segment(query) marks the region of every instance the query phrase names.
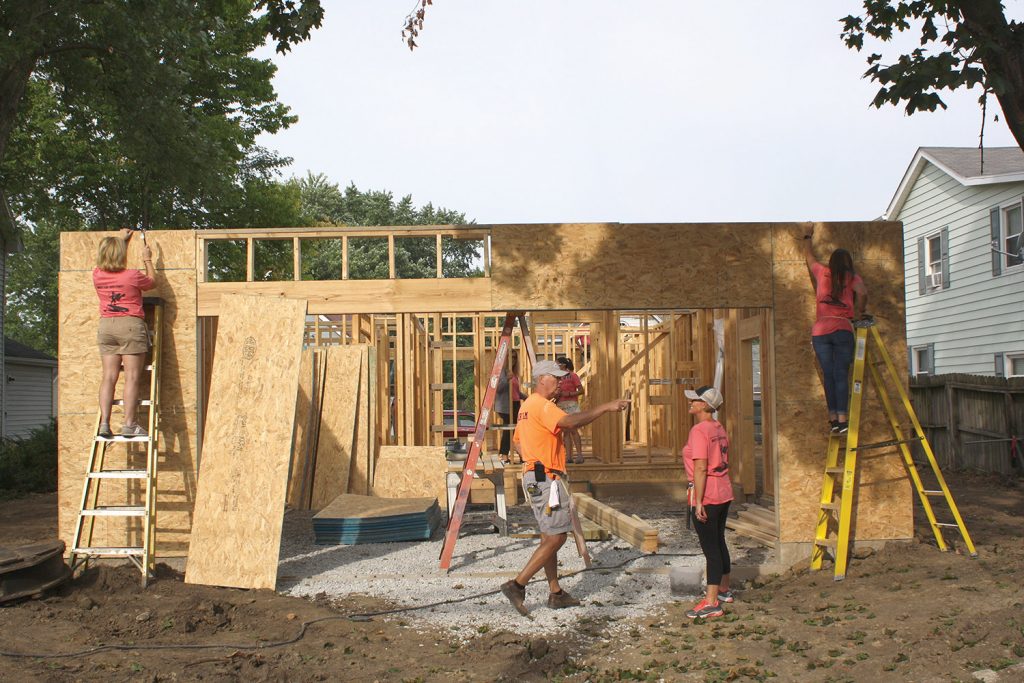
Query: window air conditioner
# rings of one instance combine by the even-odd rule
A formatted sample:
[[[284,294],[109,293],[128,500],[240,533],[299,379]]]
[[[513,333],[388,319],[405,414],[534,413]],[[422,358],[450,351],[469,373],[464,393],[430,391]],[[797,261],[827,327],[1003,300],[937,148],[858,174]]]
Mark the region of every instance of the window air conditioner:
[[[942,271],[937,271],[928,275],[927,279],[928,287],[937,289],[942,287]]]

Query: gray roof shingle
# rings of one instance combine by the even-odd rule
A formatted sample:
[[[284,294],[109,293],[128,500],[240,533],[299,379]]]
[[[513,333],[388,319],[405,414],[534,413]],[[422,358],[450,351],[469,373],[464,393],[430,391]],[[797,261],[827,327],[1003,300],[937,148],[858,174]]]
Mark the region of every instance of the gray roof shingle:
[[[997,147],[984,149],[984,173],[981,167],[981,154],[978,148],[958,147],[924,147],[920,149],[963,178],[978,178],[1016,173],[1024,173],[1024,152],[1018,147]]]

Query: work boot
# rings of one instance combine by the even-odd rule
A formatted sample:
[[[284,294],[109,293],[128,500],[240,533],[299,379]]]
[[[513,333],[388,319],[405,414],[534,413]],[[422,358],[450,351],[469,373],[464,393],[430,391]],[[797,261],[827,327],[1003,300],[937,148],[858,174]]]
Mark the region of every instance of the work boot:
[[[519,585],[512,579],[501,585],[501,591],[517,611],[523,616],[527,616],[529,612],[525,605],[525,587]]]
[[[554,609],[560,609],[578,606],[582,603],[577,599],[572,596],[565,590],[562,590],[558,593],[550,593],[548,599],[548,607]]]

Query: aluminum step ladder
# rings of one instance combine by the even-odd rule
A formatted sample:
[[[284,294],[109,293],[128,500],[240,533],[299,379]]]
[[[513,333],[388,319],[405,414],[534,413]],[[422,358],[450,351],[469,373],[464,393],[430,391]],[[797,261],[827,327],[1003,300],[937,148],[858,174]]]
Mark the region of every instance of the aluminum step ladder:
[[[944,552],[950,550],[942,534],[942,528],[957,528],[971,557],[977,557],[977,552],[946,483],[927,438],[906,391],[872,317],[855,323],[855,353],[852,377],[848,433],[831,433],[828,444],[818,518],[810,566],[811,570],[820,570],[826,554],[831,552],[834,562],[834,579],[841,582],[845,577],[848,560],[854,497],[857,478],[856,469],[858,454],[869,450],[898,446],[908,475],[912,481],[940,549]],[[859,444],[859,435],[863,405],[864,374],[866,366],[870,371],[873,385],[881,401],[894,438],[877,443]],[[936,483],[930,488],[925,487],[909,446],[919,442]],[[894,404],[889,395],[888,386],[895,387],[905,414],[911,424],[912,434],[905,436]],[[931,499],[939,498],[944,500],[954,522],[941,522],[937,520]],[[868,344],[869,337],[873,342],[871,350]]]
[[[112,437],[99,436],[100,415],[98,410],[85,476],[80,511],[77,519],[70,556],[72,572],[83,566],[92,558],[128,558],[142,573],[141,584],[145,587],[155,568],[156,496],[157,492],[160,415],[159,405],[164,303],[161,298],[147,297],[143,302],[152,342],[149,363],[143,367],[149,378],[149,397],[139,401],[139,408],[148,411],[147,436],[127,437],[116,435]],[[124,538],[137,541],[134,545],[114,546],[92,546],[96,517],[139,519],[140,529],[126,529]],[[105,469],[107,451],[115,445],[124,444],[126,468]],[[117,498],[117,493],[111,491],[115,482],[123,486],[122,504],[111,505],[105,502],[112,496]],[[141,453],[133,452],[136,444],[145,448],[145,467],[131,467],[131,463],[140,461]],[[113,404],[123,406],[123,399],[116,399]],[[104,482],[109,482],[110,486],[100,486]]]

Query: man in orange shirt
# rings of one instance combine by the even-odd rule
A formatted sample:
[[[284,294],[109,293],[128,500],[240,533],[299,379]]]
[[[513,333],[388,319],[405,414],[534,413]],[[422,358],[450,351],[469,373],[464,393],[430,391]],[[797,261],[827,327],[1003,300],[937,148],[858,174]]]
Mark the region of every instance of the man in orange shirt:
[[[525,587],[536,573],[543,567],[549,586],[548,606],[557,609],[579,605],[579,601],[560,588],[558,580],[557,555],[572,528],[567,490],[563,481],[566,460],[561,430],[585,426],[604,414],[625,411],[629,401],[615,400],[579,413],[567,414],[550,401],[558,389],[559,379],[567,374],[555,361],[542,360],[533,367],[534,391],[522,404],[513,438],[514,446],[521,456],[524,466],[523,487],[540,528],[541,542],[519,575],[501,586],[501,590],[518,612],[524,616],[529,613],[525,605]]]

